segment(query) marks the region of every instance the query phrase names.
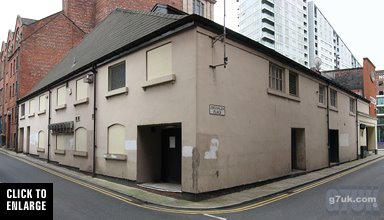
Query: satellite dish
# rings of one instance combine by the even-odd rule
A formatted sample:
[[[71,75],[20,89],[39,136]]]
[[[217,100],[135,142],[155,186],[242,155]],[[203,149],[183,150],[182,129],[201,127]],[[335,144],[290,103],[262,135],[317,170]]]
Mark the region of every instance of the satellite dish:
[[[317,57],[314,59],[314,63],[316,70],[320,71],[322,63],[322,62],[321,58]]]

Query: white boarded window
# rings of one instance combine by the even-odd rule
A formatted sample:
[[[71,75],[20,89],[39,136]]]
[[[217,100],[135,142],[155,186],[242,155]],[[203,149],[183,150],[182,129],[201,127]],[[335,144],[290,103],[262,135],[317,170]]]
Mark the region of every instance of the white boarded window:
[[[42,112],[46,110],[46,96],[44,95],[42,96],[40,96],[39,99],[39,112]]]
[[[124,148],[125,132],[125,127],[119,124],[117,124],[110,126],[108,129],[108,153],[113,154],[125,154]]]
[[[56,149],[59,150],[65,150],[66,144],[66,136],[64,135],[56,135]]]
[[[82,79],[80,79],[76,81],[76,100],[80,100],[84,99],[88,97],[87,90],[88,86],[87,85],[89,84],[85,83],[84,82],[84,78]]]
[[[87,152],[87,132],[85,128],[78,128],[75,132],[75,150],[78,151]]]
[[[29,101],[29,114],[31,115],[35,113],[34,104],[34,100],[33,99]]]
[[[45,135],[44,131],[39,131],[38,136],[38,148],[45,149],[45,144],[46,146],[45,139]]]
[[[57,89],[57,106],[61,106],[66,104],[66,98],[65,100],[66,91],[65,93],[66,89],[66,86],[64,86]]]
[[[147,80],[151,80],[172,74],[172,45],[173,44],[169,43],[154,49],[147,51]]]

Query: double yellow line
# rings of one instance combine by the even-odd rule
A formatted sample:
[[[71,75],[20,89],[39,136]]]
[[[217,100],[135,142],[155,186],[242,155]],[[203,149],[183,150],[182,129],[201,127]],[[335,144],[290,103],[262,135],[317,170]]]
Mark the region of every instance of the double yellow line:
[[[384,158],[381,158],[377,160],[371,161],[359,166],[343,172],[324,179],[305,186],[299,188],[295,190],[290,193],[284,193],[277,195],[265,200],[248,205],[243,206],[236,208],[221,209],[199,210],[194,210],[170,208],[163,207],[152,205],[144,205],[138,204],[134,202],[130,199],[124,196],[111,192],[100,187],[95,186],[79,180],[64,174],[54,171],[43,166],[36,164],[24,159],[8,154],[7,155],[9,156],[46,172],[77,184],[83,186],[124,202],[137,207],[148,209],[155,211],[165,212],[179,214],[188,214],[192,215],[205,214],[223,214],[230,213],[241,212],[257,208],[284,199],[313,188],[334,180],[363,168]]]

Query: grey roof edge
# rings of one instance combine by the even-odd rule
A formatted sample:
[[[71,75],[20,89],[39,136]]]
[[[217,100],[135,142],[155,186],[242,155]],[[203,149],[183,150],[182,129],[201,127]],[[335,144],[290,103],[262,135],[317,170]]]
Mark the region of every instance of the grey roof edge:
[[[93,67],[94,66],[114,56],[123,53],[121,52],[127,50],[144,43],[148,40],[175,29],[192,22],[196,26],[200,26],[217,34],[221,34],[223,30],[223,26],[216,23],[210,20],[195,14],[192,14],[187,16],[181,16],[182,18],[171,23],[129,44],[124,46],[117,50],[97,60],[95,60],[79,69],[67,74],[63,77],[48,85],[43,87],[40,89],[21,98],[17,101],[18,105],[28,99],[48,90],[64,80]],[[331,85],[358,99],[362,100],[370,104],[370,100],[368,100],[362,96],[355,93],[345,87],[298,63],[272,49],[269,48],[247,37],[227,28],[226,33],[227,38],[259,51],[281,62],[299,70],[310,77],[312,77],[324,82],[328,85]],[[124,12],[133,13],[147,13],[138,11],[117,9]],[[178,30],[177,32],[183,31],[186,27]]]

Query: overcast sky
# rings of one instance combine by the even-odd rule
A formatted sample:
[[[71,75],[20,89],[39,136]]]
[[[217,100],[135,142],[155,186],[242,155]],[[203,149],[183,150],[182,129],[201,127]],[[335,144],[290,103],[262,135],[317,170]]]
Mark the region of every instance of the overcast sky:
[[[358,59],[361,64],[364,57],[368,57],[376,65],[376,69],[384,69],[384,26],[382,23],[384,20],[382,17],[384,6],[384,0],[366,0],[362,1],[340,0],[315,0],[315,2],[339,35],[343,40],[351,51]],[[9,28],[13,31],[17,15],[28,18],[37,19],[41,19],[62,9],[62,0],[14,0],[10,1],[2,2],[2,11],[0,14],[0,41],[5,41]],[[236,0],[227,0],[227,24],[232,30],[237,30],[237,5]],[[215,21],[219,23],[223,22],[223,4],[224,0],[217,0],[215,8]]]
[[[364,57],[368,57],[373,62],[376,67],[376,70],[380,70],[384,69],[384,19],[383,17],[384,1],[382,0],[315,0],[315,3],[336,31],[347,46],[362,65]],[[227,17],[226,22],[229,28],[237,31],[237,5],[236,0],[227,0]],[[224,0],[218,0],[215,7],[215,21],[222,24],[223,18],[223,4]]]

